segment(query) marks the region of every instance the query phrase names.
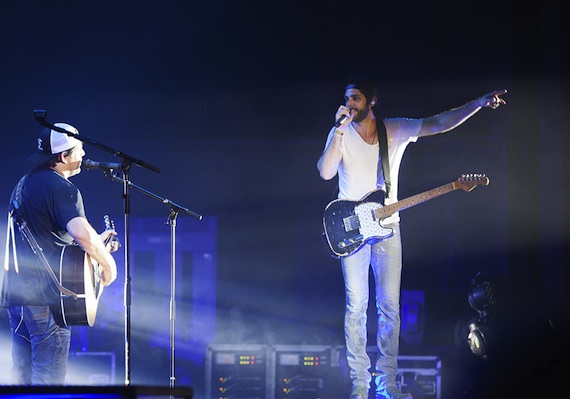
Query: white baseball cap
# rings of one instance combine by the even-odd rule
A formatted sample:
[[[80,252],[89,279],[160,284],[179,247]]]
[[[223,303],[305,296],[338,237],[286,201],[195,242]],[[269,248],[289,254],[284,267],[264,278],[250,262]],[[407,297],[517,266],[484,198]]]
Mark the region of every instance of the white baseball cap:
[[[41,131],[37,141],[37,151],[27,159],[29,161],[37,165],[44,163],[54,155],[70,149],[74,147],[80,143],[81,141],[65,133],[62,133],[52,129],[46,128]],[[61,128],[73,134],[79,134],[79,131],[74,127],[66,123],[55,123],[54,126]]]

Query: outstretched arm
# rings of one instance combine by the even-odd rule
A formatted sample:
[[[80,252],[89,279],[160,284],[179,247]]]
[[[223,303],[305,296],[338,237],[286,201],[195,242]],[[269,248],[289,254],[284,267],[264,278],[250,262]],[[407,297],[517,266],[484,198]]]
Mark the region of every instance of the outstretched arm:
[[[452,109],[430,117],[424,118],[419,136],[423,136],[446,132],[455,128],[464,122],[484,107],[488,107],[495,109],[502,104],[506,104],[506,101],[500,97],[508,91],[504,89],[491,92],[473,100],[466,104],[457,108]]]

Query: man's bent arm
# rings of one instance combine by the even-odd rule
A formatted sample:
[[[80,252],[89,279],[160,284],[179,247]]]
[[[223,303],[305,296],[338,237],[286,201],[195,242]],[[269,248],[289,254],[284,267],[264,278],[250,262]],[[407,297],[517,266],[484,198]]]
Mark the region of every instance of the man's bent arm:
[[[320,173],[321,178],[325,180],[329,180],[333,178],[337,173],[339,164],[342,158],[342,154],[340,150],[340,144],[342,139],[342,135],[338,133],[334,133],[332,138],[330,142],[321,156],[317,164],[317,167]]]
[[[117,278],[117,270],[116,263],[113,257],[105,247],[101,237],[84,217],[75,217],[67,223],[66,229],[81,248],[103,268],[102,279],[105,286],[110,284]]]

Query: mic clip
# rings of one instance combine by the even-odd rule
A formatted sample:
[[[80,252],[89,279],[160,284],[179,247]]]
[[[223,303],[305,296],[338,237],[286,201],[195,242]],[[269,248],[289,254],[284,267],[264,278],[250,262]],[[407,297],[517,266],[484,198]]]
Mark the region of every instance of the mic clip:
[[[34,119],[39,122],[40,121],[41,121],[45,120],[47,117],[47,112],[44,110],[35,110],[33,111]]]

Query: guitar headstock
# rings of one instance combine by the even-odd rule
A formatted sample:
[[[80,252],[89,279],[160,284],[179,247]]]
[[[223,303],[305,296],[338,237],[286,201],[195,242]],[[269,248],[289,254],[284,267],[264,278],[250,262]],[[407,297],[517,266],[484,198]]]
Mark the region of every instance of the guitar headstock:
[[[481,185],[486,186],[489,184],[489,178],[482,174],[463,174],[454,184],[456,188],[461,189],[468,192],[474,189],[477,185]]]
[[[104,215],[104,224],[105,230],[113,230],[115,229],[114,222],[112,221],[108,215]]]

